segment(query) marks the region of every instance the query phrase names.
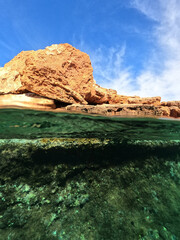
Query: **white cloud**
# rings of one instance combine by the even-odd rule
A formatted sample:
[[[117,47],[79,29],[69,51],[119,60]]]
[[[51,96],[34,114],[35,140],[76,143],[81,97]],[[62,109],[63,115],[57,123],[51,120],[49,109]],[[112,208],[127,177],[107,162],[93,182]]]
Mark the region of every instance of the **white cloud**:
[[[180,100],[180,13],[180,7],[179,0],[133,0],[133,7],[143,14],[157,23],[151,34],[155,47],[152,51],[152,55],[150,59],[146,64],[145,62],[146,67],[138,76],[134,77],[131,67],[124,67],[123,58],[127,51],[126,46],[110,48],[109,50],[102,48],[100,48],[95,51],[90,53],[94,70],[95,80],[104,87],[117,89],[119,94],[129,95],[150,96],[161,96],[163,100]]]
[[[97,83],[107,88],[117,89],[120,88],[122,93],[123,92],[127,92],[132,91],[133,86],[131,72],[130,68],[127,68],[123,67],[123,58],[125,54],[126,50],[126,46],[124,45],[121,47],[116,47],[108,49],[104,47],[102,47],[90,54],[93,67],[94,67],[94,76],[96,81],[97,79]]]

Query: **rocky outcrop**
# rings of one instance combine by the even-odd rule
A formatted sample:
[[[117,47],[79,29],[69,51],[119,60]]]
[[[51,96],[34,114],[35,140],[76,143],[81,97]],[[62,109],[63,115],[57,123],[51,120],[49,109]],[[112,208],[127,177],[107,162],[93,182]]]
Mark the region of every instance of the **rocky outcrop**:
[[[116,91],[100,88],[95,82],[93,78],[93,70],[89,56],[86,54],[68,44],[61,44],[57,45],[53,45],[43,50],[33,51],[24,51],[19,54],[2,68],[0,70],[0,94],[13,93],[17,93],[32,92],[44,97],[47,97],[51,99],[55,99],[67,103],[80,103],[84,104],[91,103],[106,103],[110,98],[111,92],[116,95]]]
[[[34,51],[23,51],[15,57],[2,68],[0,68],[0,94],[5,94],[12,93],[14,94],[31,92],[47,98],[57,100],[65,103],[72,104],[78,103],[83,104],[101,104],[105,103],[112,104],[134,103],[139,104],[153,104],[155,105],[160,104],[160,97],[150,98],[141,98],[137,96],[133,97],[118,95],[116,90],[103,88],[96,84],[93,78],[93,70],[89,56],[86,54],[68,44],[60,44],[58,45],[53,45],[42,50]]]
[[[161,106],[174,107],[179,107],[180,109],[180,101],[166,101],[168,102],[163,102],[162,101]]]
[[[177,118],[180,117],[180,108],[176,107],[170,107],[170,116],[173,117]]]
[[[93,114],[111,116],[128,116],[155,117],[153,116],[160,117],[167,117],[171,116],[173,117],[177,117],[175,111],[172,115],[172,110],[167,107],[156,106],[149,104],[109,104],[95,105],[97,106],[92,105],[88,105],[72,104],[74,105],[69,105],[64,108],[68,111],[90,114]]]
[[[68,44],[62,44],[60,45],[52,45],[51,47],[47,47],[45,50],[31,51],[22,52],[9,62],[5,66],[1,71],[2,72],[1,77],[1,86],[0,92],[5,93],[13,93],[29,91],[45,97],[69,103],[75,103],[77,102],[86,104],[88,102],[84,99],[91,95],[92,88],[94,83],[92,72],[92,68],[90,60],[88,55],[77,50]],[[11,72],[13,73],[13,77],[11,76]],[[9,85],[13,86],[10,89]]]
[[[180,101],[170,101],[166,102],[163,102],[162,101],[161,106],[164,106],[161,108],[166,109],[164,108],[168,109],[168,114],[169,116],[177,118],[180,117]]]
[[[116,115],[120,116],[129,115],[137,116],[142,115],[149,115],[171,117],[180,117],[180,101],[161,102],[161,97],[150,97],[142,98],[138,96],[130,96],[118,95],[116,90],[108,89],[100,87],[95,81],[93,77],[93,70],[89,56],[86,54],[68,44],[57,44],[45,48],[44,50],[32,51],[23,51],[15,57],[2,68],[0,68],[0,96],[0,108],[11,106],[24,107],[39,109],[52,109],[67,104],[74,104],[63,109],[69,111],[74,111],[110,115]],[[107,106],[103,104],[108,104]]]
[[[154,104],[152,105],[156,106],[161,104],[161,97],[157,96],[159,97],[152,97],[140,98],[139,96],[135,96],[133,97],[128,97],[127,99],[127,103],[130,104]]]

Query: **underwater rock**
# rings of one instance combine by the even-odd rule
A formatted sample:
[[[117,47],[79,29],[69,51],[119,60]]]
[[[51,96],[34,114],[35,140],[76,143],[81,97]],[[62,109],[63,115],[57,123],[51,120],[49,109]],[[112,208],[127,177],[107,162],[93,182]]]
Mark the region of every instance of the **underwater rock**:
[[[180,147],[180,141],[136,141],[113,141],[109,139],[67,138],[44,138],[35,140],[13,139],[0,139],[0,184],[0,240],[28,240],[37,239],[49,240],[70,239],[74,240],[79,239],[115,240],[122,239],[166,239],[180,239],[179,225],[180,223],[179,214],[180,209],[179,205],[180,197],[179,191],[180,173],[179,155]]]
[[[140,240],[153,239],[180,239],[179,225],[180,221],[179,215],[180,211],[180,126],[179,121],[144,118],[126,118],[95,116],[82,114],[58,113],[51,111],[46,112],[26,109],[0,109],[0,226],[0,240],[63,240],[92,239],[102,240],[136,239]]]

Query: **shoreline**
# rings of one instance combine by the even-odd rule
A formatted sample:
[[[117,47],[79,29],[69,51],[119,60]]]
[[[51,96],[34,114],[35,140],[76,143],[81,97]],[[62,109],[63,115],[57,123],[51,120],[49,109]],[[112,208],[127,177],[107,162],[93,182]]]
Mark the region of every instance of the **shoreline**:
[[[33,107],[13,105],[3,105],[5,106],[0,106],[0,110],[5,109],[12,109],[29,110],[49,112],[60,113],[79,114],[90,116],[99,116],[111,118],[150,118],[162,120],[171,120],[180,121],[180,117],[163,116],[151,114],[142,114],[144,113],[138,114],[134,114],[136,113],[131,114],[127,114],[117,115],[109,113],[108,114],[98,113],[93,112],[91,113],[83,111],[77,110],[70,110],[65,108],[65,107],[60,108],[56,108],[38,107]],[[102,106],[103,108],[103,105],[84,105],[86,106],[96,108],[96,106]],[[110,109],[111,105],[112,104],[107,104]],[[144,105],[145,106],[149,106],[154,107],[153,105]],[[118,104],[115,106],[117,107],[120,105]],[[67,106],[71,106],[75,107],[73,105],[69,105]],[[85,106],[83,105],[77,105],[80,106]],[[134,108],[135,106],[137,104],[134,104]],[[138,106],[142,106],[143,105],[138,105]],[[122,108],[122,103],[121,106]],[[126,105],[125,103],[124,105]],[[129,103],[128,105],[130,105]]]

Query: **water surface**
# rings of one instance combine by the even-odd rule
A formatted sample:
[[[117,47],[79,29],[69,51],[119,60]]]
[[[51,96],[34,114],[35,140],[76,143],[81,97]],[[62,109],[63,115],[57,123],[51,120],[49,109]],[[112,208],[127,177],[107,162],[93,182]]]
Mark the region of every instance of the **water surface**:
[[[180,140],[180,121],[172,120],[149,118],[129,118],[94,116],[80,114],[47,112],[30,110],[8,109],[0,109],[0,139],[4,138],[8,139],[15,138],[32,139],[46,137],[70,137],[77,138],[75,137],[88,138],[92,137],[103,138],[112,138],[132,140]]]
[[[78,114],[46,112],[41,111],[10,109],[0,109],[0,116],[0,240],[75,240],[79,239],[88,240],[149,240],[153,239],[172,240],[180,240],[180,121],[150,118],[128,118],[93,116]]]

